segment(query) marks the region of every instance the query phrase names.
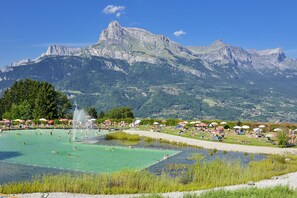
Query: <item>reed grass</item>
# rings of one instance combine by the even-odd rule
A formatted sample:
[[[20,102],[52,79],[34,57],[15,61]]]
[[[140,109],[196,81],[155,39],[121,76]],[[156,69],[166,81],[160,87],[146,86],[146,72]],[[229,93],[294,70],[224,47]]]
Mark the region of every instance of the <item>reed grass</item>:
[[[114,139],[123,140],[134,141],[138,141],[140,140],[140,136],[136,134],[130,134],[120,131],[119,132],[111,133],[106,135],[105,138],[106,140],[110,140]]]
[[[171,177],[165,172],[158,176],[147,171],[125,170],[116,173],[73,175],[69,174],[55,175],[47,175],[35,178],[31,181],[4,184],[0,186],[0,192],[7,194],[23,193],[42,192],[65,192],[76,193],[99,194],[112,194],[151,193],[158,193],[174,191],[184,191],[204,189],[221,186],[240,184],[250,181],[257,181],[275,176],[297,171],[297,156],[284,156],[272,155],[261,161],[256,161],[250,162],[248,166],[243,166],[239,163],[233,163],[220,160],[198,162],[190,166],[175,177]],[[289,162],[286,158],[290,158]]]

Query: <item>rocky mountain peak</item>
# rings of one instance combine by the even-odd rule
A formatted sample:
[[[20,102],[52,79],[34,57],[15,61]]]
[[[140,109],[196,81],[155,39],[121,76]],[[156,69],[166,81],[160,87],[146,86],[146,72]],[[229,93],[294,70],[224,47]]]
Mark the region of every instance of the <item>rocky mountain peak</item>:
[[[45,53],[44,53],[40,56],[45,56],[62,55],[72,55],[80,50],[80,48],[73,47],[69,47],[53,44],[55,45],[50,45]]]
[[[114,40],[122,40],[125,33],[125,29],[116,21],[111,21],[113,22],[110,22],[107,28],[108,29],[103,30],[100,36],[98,43],[103,42],[101,41]]]
[[[218,39],[214,41],[211,45],[213,47],[221,47],[227,45],[220,39]]]

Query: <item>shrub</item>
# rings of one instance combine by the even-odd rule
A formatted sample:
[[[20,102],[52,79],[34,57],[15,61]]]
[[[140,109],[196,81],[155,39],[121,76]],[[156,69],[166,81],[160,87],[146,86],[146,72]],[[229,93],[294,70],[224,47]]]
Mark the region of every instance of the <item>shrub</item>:
[[[279,147],[286,147],[288,146],[288,142],[289,138],[287,133],[283,131],[279,131],[277,134],[278,144]]]

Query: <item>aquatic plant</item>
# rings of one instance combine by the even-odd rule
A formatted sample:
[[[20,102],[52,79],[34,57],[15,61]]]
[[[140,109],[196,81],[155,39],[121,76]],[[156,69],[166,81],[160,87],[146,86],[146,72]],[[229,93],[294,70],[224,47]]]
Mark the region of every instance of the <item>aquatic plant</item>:
[[[110,133],[105,136],[105,139],[108,140],[116,139],[121,140],[135,141],[139,141],[140,140],[140,136],[136,134],[130,134],[120,131],[118,132]]]
[[[41,177],[37,177],[31,181],[4,184],[0,186],[0,193],[12,194],[19,193],[46,192],[67,192],[76,193],[99,194],[143,193],[157,193],[175,191],[183,191],[205,189],[214,187],[238,184],[270,178],[273,176],[285,174],[290,172],[297,171],[297,156],[290,155],[285,157],[291,160],[282,160],[283,156],[272,155],[261,161],[251,161],[248,166],[243,166],[239,163],[233,163],[220,160],[198,162],[192,165],[175,177],[171,177],[165,172],[158,176],[147,171],[125,170],[119,172],[107,174],[85,174],[75,175],[71,174],[53,175],[46,175]]]

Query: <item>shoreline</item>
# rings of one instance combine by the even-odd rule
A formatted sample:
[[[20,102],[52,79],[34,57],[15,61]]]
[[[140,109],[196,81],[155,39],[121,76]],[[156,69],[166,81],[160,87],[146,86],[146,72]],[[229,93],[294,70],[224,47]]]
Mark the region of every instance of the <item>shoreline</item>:
[[[188,194],[195,195],[193,194],[199,195],[206,192],[214,190],[235,190],[245,188],[251,188],[255,187],[260,188],[265,188],[278,186],[280,185],[285,186],[289,186],[290,188],[297,189],[297,172],[289,173],[285,175],[277,176],[270,179],[262,180],[258,182],[253,183],[253,185],[245,184],[241,184],[229,186],[218,187],[209,189],[192,191],[176,192],[159,193],[155,193],[164,197],[177,198],[183,198],[184,194]],[[42,193],[38,192],[38,193],[19,194],[15,194],[7,195],[7,197],[12,196],[23,198],[40,198],[43,194],[47,194],[49,198],[132,198],[139,197],[143,195],[152,195],[148,193],[138,194],[129,194],[107,195],[102,194],[98,195],[82,194],[68,193],[60,192],[46,193]]]
[[[174,142],[178,142],[185,143],[192,146],[196,146],[200,147],[204,149],[215,149],[225,151],[242,152],[260,154],[297,154],[297,148],[280,148],[261,146],[242,145],[219,142],[214,142],[202,140],[173,135],[168,134],[159,132],[154,132],[138,130],[132,129],[128,129],[130,130],[124,130],[124,132],[131,134],[136,134],[142,136],[144,136],[156,139],[163,139]]]

